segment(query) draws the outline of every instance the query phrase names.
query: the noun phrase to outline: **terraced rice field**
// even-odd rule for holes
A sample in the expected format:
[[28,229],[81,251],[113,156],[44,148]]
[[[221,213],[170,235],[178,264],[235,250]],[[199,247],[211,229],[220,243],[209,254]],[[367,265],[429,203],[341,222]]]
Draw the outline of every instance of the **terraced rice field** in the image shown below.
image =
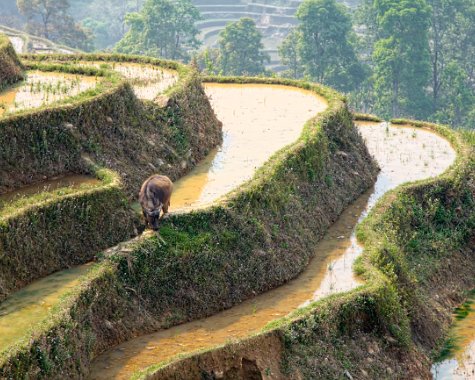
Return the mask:
[[[380,162],[381,172],[374,188],[359,199],[343,213],[339,219],[329,230],[323,239],[315,248],[315,256],[303,273],[296,279],[281,287],[257,296],[234,307],[210,317],[137,338],[120,345],[101,356],[94,362],[91,379],[127,379],[136,371],[183,354],[225,343],[230,340],[245,337],[257,332],[269,323],[312,301],[334,293],[349,290],[358,286],[359,280],[354,276],[352,268],[354,261],[362,252],[362,248],[356,240],[355,227],[374,205],[378,199],[388,191],[405,182],[428,178],[442,174],[454,161],[456,155],[449,142],[430,131],[402,126],[393,126],[386,123],[361,123],[358,128],[367,142],[370,152]],[[228,90],[224,87],[214,89],[214,106],[219,116],[227,121],[238,116],[227,101]]]
[[92,66],[98,68],[109,68],[121,74],[124,78],[129,79],[133,87],[135,93],[138,98],[144,100],[154,100],[158,95],[166,90],[178,81],[178,72],[171,70],[167,70],[163,68],[151,65],[145,65],[136,63],[124,62],[82,62],[81,65],[86,66]]
[[96,77],[54,72],[29,71],[26,80],[14,86],[0,92],[0,116],[27,109],[35,108],[51,104],[79,94],[96,86],[99,80]]

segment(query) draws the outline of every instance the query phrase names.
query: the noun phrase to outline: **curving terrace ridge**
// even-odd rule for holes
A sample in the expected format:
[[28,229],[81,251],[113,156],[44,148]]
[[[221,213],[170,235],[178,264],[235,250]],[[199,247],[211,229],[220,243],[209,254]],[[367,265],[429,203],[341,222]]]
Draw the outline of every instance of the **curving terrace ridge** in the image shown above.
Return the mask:
[[[18,377],[74,378],[87,376],[93,359],[111,347],[139,335],[211,315],[238,304],[244,305],[245,315],[258,315],[256,293],[268,298],[267,291],[293,279],[305,268],[314,254],[314,246],[346,207],[370,186],[377,173],[376,167],[353,124],[345,103],[339,95],[324,87],[295,81],[247,78],[207,78],[219,84],[207,84],[207,93],[224,123],[224,144],[178,184],[176,195],[184,207],[164,223],[161,231],[162,239],[146,234],[103,252],[98,263],[65,273],[58,271],[54,280],[47,277],[0,303],[0,331],[15,328],[20,334],[11,341],[0,341],[4,346],[0,358],[0,377]],[[198,108],[201,120],[214,120],[207,112],[200,81],[176,64],[135,57],[90,55],[75,57],[28,57],[27,68],[101,74],[110,80],[110,90],[123,87],[132,101],[128,105],[139,105],[160,118],[184,117]],[[293,359],[301,354],[301,337],[291,343],[292,352],[280,346],[282,336],[312,335],[305,328],[317,323],[308,316],[328,310],[311,305],[290,319],[278,322],[269,332],[230,347],[234,353],[244,347],[248,351],[229,360],[226,347],[207,353],[176,362],[170,366],[151,367],[148,374],[164,378],[189,374],[237,371],[244,377],[251,372],[271,370],[278,374],[280,359],[265,362],[252,348],[266,342],[269,352],[277,348]],[[335,297],[320,303],[334,310],[349,303],[334,319],[341,326],[364,326],[375,322],[380,327],[396,325],[400,328],[389,332],[401,340],[405,322],[387,281],[384,273],[365,262],[367,285],[341,297]],[[82,210],[102,215],[114,196],[119,212],[126,212],[128,205],[119,174],[96,164],[111,165],[113,160],[101,161],[100,150],[91,150],[89,171],[101,181],[86,189],[61,190],[49,199],[34,198],[34,218],[44,212],[47,228],[66,227],[71,219],[61,219],[63,209],[77,215],[76,201],[91,197]],[[386,153],[388,162],[402,161],[398,171],[382,171],[382,189],[397,184],[393,179],[406,180],[405,166],[414,155],[414,150],[387,152],[392,137],[404,139],[404,149],[423,138],[427,156],[412,166],[413,173],[438,174],[451,163],[450,148],[447,142],[423,130],[414,130],[414,122],[409,133],[404,134],[405,128],[379,127],[368,132],[367,138],[381,137],[371,148],[374,155]],[[455,172],[458,183],[449,199],[450,208],[467,201],[465,193],[457,195],[470,180],[470,150],[461,137],[437,126],[422,125],[450,139],[460,155],[455,164],[443,177],[400,188],[396,194],[438,199],[440,188],[451,187]],[[137,103],[139,81],[124,83],[109,71],[114,68],[130,72],[135,64],[175,69],[181,74],[177,84],[164,94]],[[20,322],[32,314],[30,305],[50,296],[48,309],[41,309],[32,329],[24,334],[24,324],[13,326],[7,318]],[[0,118],[11,132],[20,133],[18,127],[29,115],[30,111],[11,118]],[[330,231],[331,241],[346,244],[341,237],[349,227],[344,216],[342,225],[336,224]],[[323,266],[323,272],[330,275],[327,291],[335,292],[333,276],[340,270],[336,261]],[[203,196],[191,201],[188,181],[202,184]],[[280,124],[282,139],[271,147],[271,138]],[[170,132],[197,120],[188,116],[184,124],[169,124]],[[13,229],[1,224],[0,237],[11,237]],[[65,239],[64,231],[56,230],[50,236],[52,241]],[[381,246],[374,243],[375,235],[366,235],[365,241],[369,248]],[[75,229],[84,233],[84,244],[92,230],[83,225]],[[219,182],[219,169],[225,174],[223,183],[236,180],[230,188]],[[141,363],[141,357],[158,360],[152,349],[134,362]],[[292,362],[293,370],[313,371],[304,365]],[[380,315],[381,305],[392,308],[393,314]],[[63,113],[75,108],[66,103],[57,106]],[[241,157],[247,157],[247,165],[232,166]],[[345,258],[345,277],[353,273]],[[108,224],[116,234],[117,222],[112,220]],[[98,372],[109,379],[110,372],[102,368]],[[129,179],[124,190],[136,188]],[[131,118],[131,130],[141,131]],[[42,247],[32,258],[42,259]],[[317,252],[317,267],[322,268],[321,256]],[[206,156],[197,146],[196,158]],[[302,129],[303,121],[317,113]],[[157,136],[148,135],[153,147]],[[236,336],[242,339],[255,329]],[[430,138],[442,146],[429,145]],[[157,131],[150,124],[144,131]],[[125,365],[116,363],[111,372]],[[283,308],[278,315],[284,315],[290,310]],[[364,199],[350,214],[364,205]],[[396,219],[406,216],[395,212]],[[301,299],[291,295],[294,303]],[[208,133],[201,129],[201,138]]]
[[[216,302],[201,310],[189,307],[186,297],[182,297],[183,305],[178,306],[175,316],[164,317],[162,306],[153,304],[157,299],[154,292],[163,290],[157,283],[148,296],[141,287],[152,285],[147,283],[155,278],[155,273],[141,284],[130,284],[128,279],[135,281],[130,275],[140,270],[132,267],[146,265],[159,270],[162,266],[147,262],[148,259],[167,258],[170,254],[177,255],[151,236],[144,236],[137,240],[106,253],[107,259],[92,268],[86,276],[81,278],[79,284],[70,289],[70,294],[51,309],[54,316],[39,324],[32,333],[32,339],[22,340],[15,348],[4,352],[0,373],[5,377],[9,374],[24,375],[30,371],[40,371],[51,376],[61,375],[75,377],[86,371],[90,359],[106,348],[136,334],[179,322],[184,318],[195,318],[201,315],[209,315],[215,311],[249,297],[255,291],[261,292],[282,282],[298,273],[307,260],[303,257],[298,259],[300,266],[293,265],[270,283],[250,284],[241,289],[234,288],[235,295],[230,298],[227,294],[214,295],[201,285],[199,297],[213,297]],[[219,240],[208,247],[215,249],[216,265],[234,265],[243,260],[248,260],[263,249],[272,250],[277,254],[275,265],[284,265],[290,259],[283,254],[286,249],[283,241],[265,242],[264,236],[258,238],[254,237],[254,247],[247,251],[233,238],[235,229],[241,233],[255,235],[257,230],[246,227],[246,221],[240,219],[238,214],[232,213],[233,203],[239,208],[243,207],[248,208],[257,201],[258,194],[267,194],[268,199],[262,199],[257,203],[279,204],[281,197],[288,198],[289,205],[283,208],[291,207],[288,212],[293,212],[298,209],[305,213],[301,207],[302,198],[310,188],[315,187],[316,192],[321,185],[322,170],[337,174],[339,182],[343,177],[354,184],[352,188],[341,188],[342,192],[336,199],[334,194],[313,200],[326,210],[329,206],[327,215],[320,215],[315,221],[315,229],[308,231],[309,239],[305,245],[313,239],[318,238],[342,209],[367,187],[375,169],[370,162],[368,155],[353,127],[349,115],[334,93],[327,89],[295,82],[264,80],[263,83],[272,86],[279,84],[298,86],[314,91],[326,97],[331,103],[330,114],[337,116],[327,131],[323,132],[322,127],[316,127],[325,113],[306,126],[305,132],[298,142],[283,150],[261,169],[255,179],[237,190],[219,207],[213,207],[192,213],[187,213],[174,216],[170,225],[165,226],[162,233],[164,237],[169,233],[168,239],[176,239],[180,234],[184,237],[189,234],[188,228],[200,219],[215,220],[209,224],[198,223],[201,227],[212,228],[218,227],[230,230],[215,231],[215,237]],[[355,155],[354,168],[350,171],[339,157],[336,161],[327,155],[328,148],[323,133],[333,140],[344,137],[348,146],[340,146]],[[276,195],[274,191],[264,192],[257,190],[263,186],[278,186],[279,181],[287,181],[292,177],[304,179],[295,196],[290,195],[295,191],[282,183],[284,191],[274,199]],[[280,219],[278,212],[269,219],[268,211],[261,215],[260,207],[255,207],[255,221],[262,219],[263,225],[275,223]],[[196,275],[200,277],[201,266],[209,261],[200,255],[207,252],[199,248],[196,252],[196,265],[192,267]],[[82,363],[79,368],[67,360],[58,361],[59,356],[51,354],[59,351],[75,352],[71,358]],[[276,174],[275,170],[286,170],[283,162],[294,162],[286,178],[277,177],[272,181],[268,181]],[[38,362],[36,357],[25,356],[32,345],[42,352],[42,361]],[[128,261],[131,256],[136,257],[133,261],[130,274],[123,272],[123,260]],[[165,250],[159,256],[141,256],[151,249]],[[266,258],[262,256],[255,264],[261,261],[259,271],[266,271],[271,268],[265,263]],[[74,338],[81,336],[95,336],[92,348],[85,340]],[[54,341],[44,340],[43,334],[61,339],[54,338],[55,349],[50,344]],[[233,251],[237,262],[222,261],[226,257],[231,256]],[[148,310],[146,319],[137,309],[145,306]],[[271,99],[265,97],[256,104],[272,104]],[[169,298],[161,298],[165,303],[177,299],[171,293]],[[311,144],[321,147],[304,152]],[[286,234],[291,241],[293,227]],[[334,149],[343,143],[335,140]],[[256,271],[250,266],[247,276]],[[308,250],[301,247],[298,251],[304,254]],[[16,363],[20,357],[23,364],[19,367]],[[120,315],[109,313],[122,309]],[[360,169],[357,176],[354,171],[355,166]],[[289,140],[283,140],[279,146],[285,145]],[[77,319],[84,321],[79,324],[72,321]],[[196,280],[192,278],[183,278],[183,281]],[[195,285],[182,283],[184,287]],[[92,299],[89,294],[97,294]],[[204,237],[210,234],[203,231]],[[285,91],[295,91],[299,90],[285,89]],[[108,328],[104,330],[105,320]],[[141,303],[146,300],[147,306]],[[49,363],[46,368],[43,363]]]
[[[230,340],[239,340],[259,332],[270,322],[286,315],[311,302],[332,294],[354,289],[361,283],[353,276],[353,264],[362,251],[356,240],[354,228],[385,193],[405,182],[435,177],[447,170],[455,161],[455,153],[449,142],[427,130],[417,130],[412,127],[389,126],[379,123],[358,123],[359,129],[369,146],[370,153],[377,159],[382,168],[374,188],[366,193],[344,212],[314,249],[315,258],[298,278],[281,287],[257,296],[237,306],[208,318],[137,338],[123,344],[99,357],[92,370],[91,379],[128,379],[135,372],[156,363],[179,361],[178,356],[224,344]],[[150,378],[196,378],[200,372],[197,368],[190,368],[202,355],[198,355],[187,361],[189,370],[184,370],[184,365],[173,366],[154,372],[153,367],[145,372],[155,374]],[[215,364],[214,368],[201,364],[202,373],[233,372],[228,361],[224,360]],[[285,378],[278,368],[278,363],[269,362],[265,355],[256,360],[262,374],[266,366],[272,367],[275,378]],[[213,103],[219,115],[233,114],[226,110],[226,102],[220,103],[219,98]],[[407,174],[407,165],[411,165],[412,172]],[[238,366],[236,358],[229,361]],[[255,361],[255,356],[249,359]]]

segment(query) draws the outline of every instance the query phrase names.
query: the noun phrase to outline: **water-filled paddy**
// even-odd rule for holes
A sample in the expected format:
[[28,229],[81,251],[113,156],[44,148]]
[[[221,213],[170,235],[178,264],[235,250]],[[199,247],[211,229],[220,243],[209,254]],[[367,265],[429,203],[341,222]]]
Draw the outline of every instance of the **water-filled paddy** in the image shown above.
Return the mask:
[[23,198],[26,198],[37,195],[42,193],[60,191],[65,188],[74,189],[90,187],[97,185],[101,182],[96,178],[84,175],[80,175],[70,174],[51,178],[42,182],[29,185],[8,193],[0,194],[0,210],[3,205],[17,201]]
[[446,350],[441,361],[434,364],[431,371],[435,380],[462,380],[475,379],[475,314],[473,292],[472,297],[466,304],[462,306],[462,310],[454,314],[455,321],[450,330],[449,336],[449,340],[446,345]]
[[327,102],[309,91],[278,85],[258,85],[206,84],[205,88],[219,120],[223,121],[223,144],[188,175],[175,183],[171,210],[201,207],[212,202],[251,178],[255,172],[270,156],[283,147],[297,140],[302,131],[302,127],[308,119],[327,108]]
[[128,62],[81,62],[81,65],[88,66],[92,66],[98,68],[104,67],[109,68],[119,73],[125,78],[129,80],[137,97],[144,100],[153,100],[161,93],[162,93],[173,85],[178,81],[178,73],[175,71],[162,68],[157,66],[151,65]]
[[93,364],[91,379],[128,378],[135,371],[182,354],[224,343],[232,338],[242,338],[260,330],[268,323],[287,314],[302,305],[331,293],[352,289],[358,285],[358,281],[353,274],[352,267],[354,260],[363,251],[356,241],[354,230],[357,223],[384,193],[404,182],[431,177],[440,174],[452,164],[455,158],[455,152],[447,141],[427,130],[370,123],[361,123],[359,128],[368,145],[369,150],[379,162],[382,169],[374,189],[363,195],[345,211],[315,248],[315,256],[306,269],[298,278],[281,287],[255,297],[232,308],[205,319],[185,324],[134,339],[121,345],[99,357]]
[[22,38],[18,36],[10,36],[9,38],[16,52],[19,54],[23,53],[25,43],[23,38]]
[[83,76],[65,73],[53,72],[29,71],[27,74],[27,79],[15,85],[0,92],[0,116],[10,113],[26,109],[39,107],[50,104],[81,93],[96,86],[98,78],[90,76]]
[[35,329],[35,325],[40,322],[45,320],[50,311],[67,292],[79,284],[79,280],[82,275],[86,274],[91,265],[84,265],[53,274],[45,278],[35,282],[19,291],[12,296],[0,303],[0,352],[8,348],[8,346],[16,342],[21,338],[26,337],[27,331]]

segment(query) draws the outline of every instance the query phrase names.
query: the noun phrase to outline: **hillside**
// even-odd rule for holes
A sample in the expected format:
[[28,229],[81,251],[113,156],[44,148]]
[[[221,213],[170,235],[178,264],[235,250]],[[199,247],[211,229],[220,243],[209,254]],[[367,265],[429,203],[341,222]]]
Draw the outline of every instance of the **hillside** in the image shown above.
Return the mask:
[[65,46],[59,45],[49,40],[40,37],[34,36],[16,29],[11,28],[4,25],[0,25],[0,32],[9,38],[15,50],[18,54],[25,53],[54,53],[71,54],[79,51]]

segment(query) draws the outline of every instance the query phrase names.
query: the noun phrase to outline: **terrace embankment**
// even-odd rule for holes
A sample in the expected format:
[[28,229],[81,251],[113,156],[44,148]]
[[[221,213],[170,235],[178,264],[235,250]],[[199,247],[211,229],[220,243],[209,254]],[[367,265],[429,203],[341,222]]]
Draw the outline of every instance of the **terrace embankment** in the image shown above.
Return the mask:
[[[3,91],[16,97],[10,106],[4,103],[6,111],[0,118],[0,195],[3,199],[0,206],[0,300],[33,281],[59,270],[88,262],[100,251],[137,235],[136,217],[130,209],[127,197],[135,196],[144,178],[157,171],[167,174],[175,179],[187,172],[221,141],[221,124],[216,118],[202,87],[198,72],[176,63],[112,56],[77,56],[77,60],[104,61],[111,63],[118,59],[125,66],[128,58],[136,65],[145,60],[144,66],[175,70],[178,81],[167,82],[171,87],[165,88],[155,79],[156,98],[161,97],[162,102],[139,100],[126,78],[106,68],[81,67],[60,56],[36,56],[23,62],[28,71],[28,78],[23,84]],[[87,175],[96,180],[82,186],[64,186],[49,188],[54,179],[72,175]],[[17,97],[24,93],[27,104],[22,104]],[[48,190],[30,192],[31,187]]]
[[13,114],[7,118],[0,118],[0,142],[10,148],[0,151],[0,192],[7,192],[18,187],[69,171],[78,172],[84,171],[84,156],[89,157],[96,164],[116,171],[122,179],[127,193],[135,196],[136,190],[147,175],[159,171],[175,179],[186,173],[221,141],[221,129],[202,87],[198,73],[177,63],[150,59],[119,56],[87,55],[60,56],[26,56],[26,63],[30,69],[83,73],[97,73],[105,70],[73,65],[85,61],[111,63],[115,61],[137,63],[176,70],[180,79],[166,91],[158,86],[155,101],[138,100],[128,82],[112,80],[90,96],[61,105]]
[[[135,241],[106,252],[104,260],[92,268],[60,303],[53,308],[52,316],[35,328],[34,333],[3,353],[0,374],[7,377],[23,377],[33,374],[37,377],[56,378],[85,376],[93,359],[114,345],[141,334],[213,314],[288,281],[303,270],[313,253],[311,249],[343,210],[373,183],[377,173],[377,169],[352,122],[352,117],[339,95],[324,87],[291,81],[264,79],[219,79],[247,86],[240,83],[295,86],[327,98],[328,108],[307,123],[297,141],[279,151],[257,171],[254,177],[211,206],[173,215],[163,225],[160,232],[165,244],[155,236],[145,235]],[[266,139],[261,139],[262,147],[267,145]],[[213,100],[220,102],[216,93]],[[272,97],[265,102],[272,103]]]
[[14,83],[22,79],[23,77],[23,69],[22,65],[19,60],[12,45],[7,37],[0,33],[0,90],[5,87]]
[[[384,196],[358,229],[358,239],[364,243],[364,254],[357,262],[356,271],[365,281],[362,286],[347,293],[338,294],[309,305],[285,318],[269,325],[255,336],[187,357],[153,367],[135,377],[151,379],[200,378],[205,375],[211,378],[299,379],[304,378],[430,378],[430,354],[440,340],[450,321],[451,307],[473,286],[475,269],[471,258],[474,220],[473,210],[474,141],[473,134],[459,134],[437,125],[403,121],[415,128],[414,139],[423,132],[420,127],[436,132],[449,140],[457,151],[458,157],[450,169],[439,177],[401,186]],[[413,173],[417,167],[427,167],[432,165],[417,155],[397,158]],[[158,343],[151,339],[141,353],[150,359],[149,351]],[[433,151],[434,160],[445,155],[443,151]],[[124,365],[137,363],[132,357]],[[374,133],[370,133],[367,138],[375,139]],[[396,153],[405,154],[403,148]]]

